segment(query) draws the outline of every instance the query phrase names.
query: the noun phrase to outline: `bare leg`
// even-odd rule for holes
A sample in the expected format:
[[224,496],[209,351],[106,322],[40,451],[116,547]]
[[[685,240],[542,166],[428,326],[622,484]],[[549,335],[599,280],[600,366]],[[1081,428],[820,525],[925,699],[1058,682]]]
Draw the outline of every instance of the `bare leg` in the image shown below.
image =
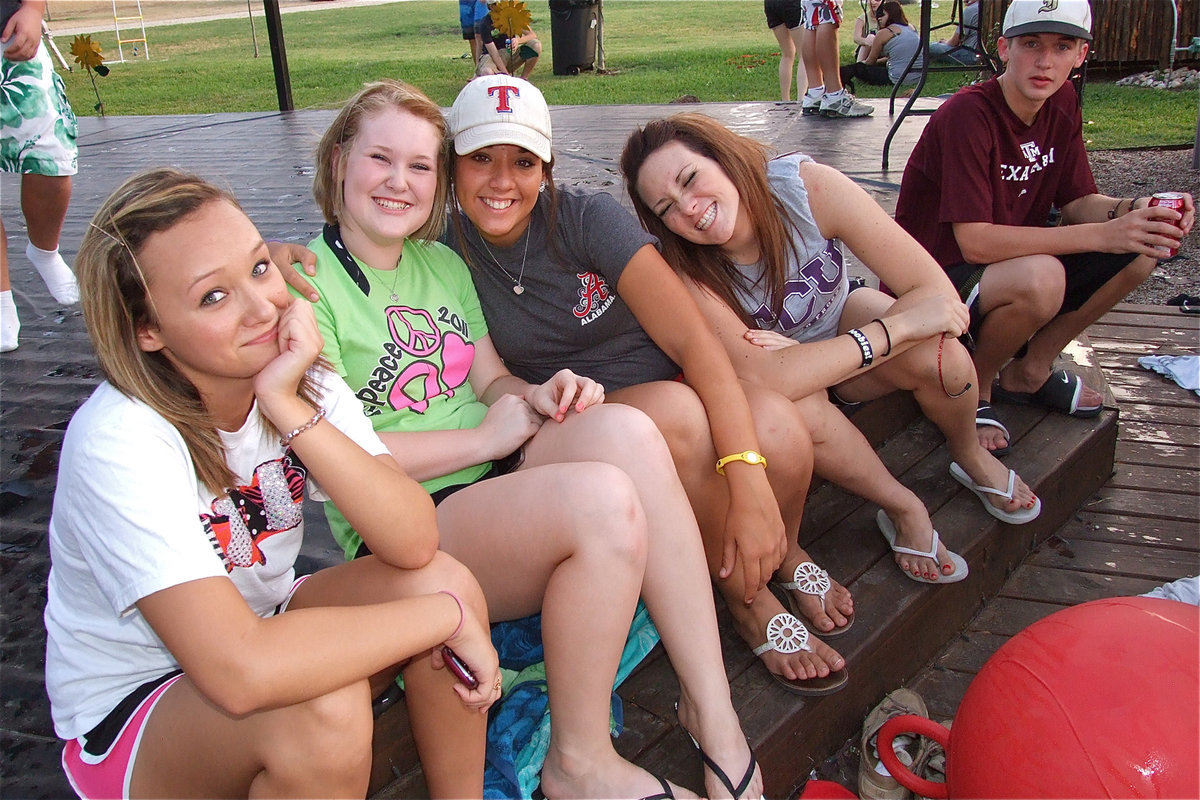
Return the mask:
[[807,29],[802,25],[800,54],[805,72],[807,85],[810,90],[823,85],[822,67],[817,54],[817,31]]
[[831,24],[820,24],[815,33],[816,55],[820,65],[820,70],[826,93],[834,93],[841,90],[842,86],[839,73],[840,65],[840,59],[837,33],[839,29]]
[[78,303],[79,293],[74,274],[58,251],[59,239],[71,193],[71,178],[67,176],[48,176],[24,174],[21,183],[21,202],[29,233],[29,245],[25,251],[56,301],[65,304]]
[[[1010,391],[1036,391],[1043,384],[1053,368],[1054,361],[1065,347],[1077,336],[1106,313],[1148,277],[1158,261],[1146,256],[1139,256],[1124,269],[1100,287],[1079,309],[1054,317],[1030,338],[1027,356],[1010,363],[1001,373],[1001,384]],[[1089,386],[1086,392],[1092,393],[1082,398],[1089,405],[1101,402],[1103,397]]]
[[[455,680],[446,669],[433,670],[428,651],[414,656],[404,665],[405,693],[414,737],[430,797],[457,798],[482,796],[484,752],[486,740],[486,716],[464,706],[451,687]],[[397,570],[371,556],[324,570],[310,577],[298,590],[288,609],[318,606],[361,605],[449,589],[470,606],[480,619],[487,619],[488,610],[477,581],[463,565],[440,551],[429,565],[418,570]],[[396,676],[398,669],[390,669],[371,678],[371,696],[377,696]]]
[[[778,76],[781,101],[790,103],[791,95],[792,75],[796,60],[796,43],[792,40],[789,29],[783,23],[771,29],[780,47],[780,59],[778,67]],[[802,95],[804,90],[800,89],[798,94]]]
[[[526,465],[594,460],[616,465],[631,478],[646,517],[649,532],[645,575],[640,593],[657,628],[681,685],[680,718],[708,755],[740,778],[751,755],[732,704],[722,657],[716,618],[700,532],[663,437],[649,416],[629,406],[608,403],[571,416],[561,425],[547,423],[526,449]],[[719,797],[727,790],[710,774],[705,784],[710,797]],[[752,782],[747,791],[751,797],[761,793],[761,781]],[[679,394],[691,391],[675,384]]]
[[[1009,470],[980,442],[974,420],[979,390],[972,360],[965,347],[956,340],[933,337],[910,349],[855,380],[838,387],[841,396],[856,400],[877,397],[897,389],[912,392],[923,412],[945,435],[952,458],[980,485],[1003,489],[1007,486]],[[891,306],[900,302],[874,290],[860,289],[852,294],[839,323],[840,328],[863,326],[887,313]],[[1019,477],[1011,500],[989,495],[989,502],[999,509],[1010,512],[1034,505],[1034,493]],[[956,393],[969,386],[960,396],[952,397],[946,392]]]
[[20,322],[11,292],[8,263],[6,233],[2,222],[0,222],[0,352],[6,352],[16,349],[19,343]]
[[[149,719],[133,775],[131,790],[138,797],[363,797],[371,774],[371,683],[365,679],[311,700],[280,708],[234,717],[216,707],[185,677],[166,692]],[[415,736],[433,797],[481,796],[485,715],[466,710],[450,688],[450,675],[443,669],[434,674],[428,652],[414,655],[406,672],[414,677],[407,689]],[[483,616],[487,610],[477,583],[463,566],[441,552],[421,570],[398,570],[370,557],[317,572],[298,588],[287,612],[305,607],[363,605],[451,589]],[[374,677],[375,688],[396,675],[396,668]],[[440,716],[432,728],[421,720],[434,707]]]
[[372,722],[369,687],[364,680],[306,702],[240,717],[232,717],[210,703],[185,676],[166,691],[147,722],[132,776],[130,791],[132,797],[227,797],[328,798],[365,796],[370,775]]
[[21,176],[21,208],[26,221],[30,241],[42,250],[54,250],[58,248],[61,231],[71,196],[72,180],[70,176],[46,176],[29,173]]
[[[610,465],[592,462],[524,466],[515,473],[474,484],[444,501],[437,509],[443,549],[471,568],[482,586],[493,621],[511,619],[541,611],[552,728],[550,744],[542,774],[542,786],[548,797],[641,797],[662,790],[655,778],[615,753],[608,730],[609,700],[619,659],[642,583],[646,564],[647,524],[634,484],[625,473]],[[528,448],[532,459],[540,449],[540,432]]]
[[[670,381],[633,386],[610,394],[609,399],[638,407],[653,419],[665,437],[677,470],[697,518],[711,575],[725,599],[741,636],[752,648],[764,642],[766,625],[773,616],[786,610],[765,587],[748,607],[743,601],[745,588],[736,569],[729,579],[718,579],[729,496],[725,480],[712,468],[717,458],[703,407],[691,388]],[[760,444],[769,463],[768,475],[777,497],[786,528],[797,532],[811,474],[811,446],[802,422],[783,396],[744,384],[756,424]],[[786,655],[770,650],[761,657],[771,671],[790,679],[823,677],[845,665],[843,660],[834,650],[814,639],[815,652]],[[792,537],[784,562],[810,560]]]
[[[821,392],[796,402],[812,432],[814,444],[815,472],[849,492],[878,505],[888,514],[897,530],[896,544],[922,551],[928,551],[932,540],[933,525],[922,501],[890,473],[858,429]],[[896,553],[896,560],[902,569],[934,580],[946,564],[953,568],[943,544],[939,543],[936,560]]]
[[7,249],[7,234],[2,221],[0,221],[0,292],[11,290],[10,282]]
[[[986,268],[979,286],[979,311],[984,316],[977,339],[973,357],[977,374],[979,399],[990,403],[993,385],[1002,368],[1025,343],[1057,313],[1063,298],[1065,278],[1061,262],[1051,256],[1031,256],[995,263]],[[999,430],[993,427],[981,427],[976,432],[981,445],[990,451],[1008,444]]]
[[795,54],[796,97],[798,102],[807,90],[808,84],[806,72],[801,55],[803,25],[800,25],[795,28],[789,30],[789,36],[792,42]]

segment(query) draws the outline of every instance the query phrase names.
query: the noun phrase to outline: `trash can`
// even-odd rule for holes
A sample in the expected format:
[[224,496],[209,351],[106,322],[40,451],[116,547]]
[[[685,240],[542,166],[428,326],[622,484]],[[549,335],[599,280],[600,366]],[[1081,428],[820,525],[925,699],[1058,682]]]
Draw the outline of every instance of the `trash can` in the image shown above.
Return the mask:
[[558,75],[576,75],[582,70],[591,70],[594,66],[596,51],[599,0],[549,0],[551,25],[553,74]]

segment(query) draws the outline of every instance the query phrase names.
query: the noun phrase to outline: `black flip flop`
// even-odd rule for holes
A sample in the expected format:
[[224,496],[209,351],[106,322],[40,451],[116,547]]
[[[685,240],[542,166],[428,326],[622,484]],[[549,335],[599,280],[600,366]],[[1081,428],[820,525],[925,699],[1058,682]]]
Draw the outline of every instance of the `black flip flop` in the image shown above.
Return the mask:
[[[740,798],[752,779],[757,765],[756,759],[752,751],[747,769],[740,783],[735,787],[731,780],[721,767],[707,755],[693,735],[680,723],[680,726],[705,764],[730,792],[732,796],[736,800]],[[678,701],[674,706],[678,715]]]
[[1043,407],[1077,418],[1091,418],[1097,416],[1103,409],[1102,404],[1094,407],[1079,407],[1078,403],[1084,384],[1081,378],[1073,373],[1063,369],[1054,370],[1045,383],[1035,393],[1011,392],[997,386],[993,390],[993,399]]

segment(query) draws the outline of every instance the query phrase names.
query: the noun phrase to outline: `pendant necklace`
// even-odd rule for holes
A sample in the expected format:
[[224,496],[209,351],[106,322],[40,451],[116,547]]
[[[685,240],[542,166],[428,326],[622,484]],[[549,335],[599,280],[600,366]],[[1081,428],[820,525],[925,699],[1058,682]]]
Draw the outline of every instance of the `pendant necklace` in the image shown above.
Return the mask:
[[[399,297],[396,288],[398,282],[399,272],[399,262],[397,266],[392,270],[394,274],[391,287],[388,291],[390,292],[390,300],[393,302],[399,302]],[[373,268],[368,266],[367,271],[368,276],[377,271]],[[380,278],[376,275],[375,277],[381,287],[387,289]]]
[[519,296],[525,291],[522,281],[528,252],[529,240],[531,236],[532,219],[525,232],[525,247],[520,270],[518,275],[515,279],[505,268],[495,256],[488,245],[485,239],[480,234],[480,241],[483,245],[486,251],[493,261],[509,279],[514,282],[513,293]]

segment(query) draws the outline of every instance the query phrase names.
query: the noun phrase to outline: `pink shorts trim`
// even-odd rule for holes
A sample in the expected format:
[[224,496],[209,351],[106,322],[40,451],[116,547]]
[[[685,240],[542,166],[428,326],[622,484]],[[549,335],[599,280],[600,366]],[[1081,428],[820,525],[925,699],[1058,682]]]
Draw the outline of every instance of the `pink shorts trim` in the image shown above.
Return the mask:
[[98,800],[102,798],[128,798],[130,781],[146,722],[158,701],[173,684],[185,675],[181,674],[168,679],[141,702],[122,728],[113,745],[102,757],[96,757],[84,751],[79,739],[68,741],[63,750],[62,765],[68,779],[76,793],[85,800]]
[[305,581],[311,576],[306,574],[295,579],[286,597],[276,608],[275,614],[279,614],[286,611],[296,592]]

